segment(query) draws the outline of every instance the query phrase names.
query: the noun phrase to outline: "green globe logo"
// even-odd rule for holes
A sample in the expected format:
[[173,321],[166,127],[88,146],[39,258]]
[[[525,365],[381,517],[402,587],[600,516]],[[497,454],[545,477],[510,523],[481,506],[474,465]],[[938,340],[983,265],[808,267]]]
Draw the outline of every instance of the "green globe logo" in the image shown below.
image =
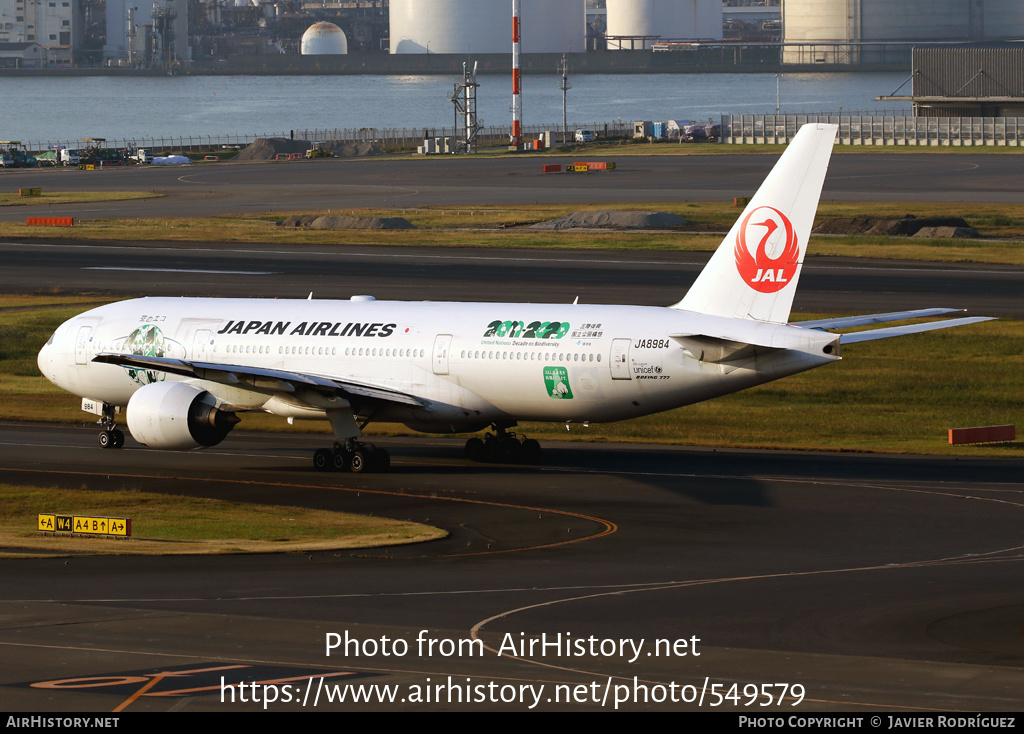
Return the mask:
[[[133,355],[146,356],[164,357],[168,351],[169,345],[160,328],[153,325],[145,325],[133,331],[126,339],[124,346],[125,351]],[[125,367],[129,375],[138,384],[145,385],[164,380],[167,373],[134,367]]]

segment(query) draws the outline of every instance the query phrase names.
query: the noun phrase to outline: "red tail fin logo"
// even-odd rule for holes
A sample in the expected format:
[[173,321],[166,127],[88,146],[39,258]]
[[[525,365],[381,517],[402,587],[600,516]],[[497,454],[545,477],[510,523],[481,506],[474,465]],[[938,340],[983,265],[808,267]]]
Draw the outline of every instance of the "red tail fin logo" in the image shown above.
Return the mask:
[[[763,293],[777,292],[790,283],[797,269],[799,257],[799,247],[793,225],[783,213],[772,207],[762,206],[751,211],[742,221],[736,240],[735,257],[737,270],[744,281],[752,288]],[[759,236],[761,240],[752,254],[747,240],[755,241]],[[773,259],[768,252],[769,245],[777,252],[781,244],[781,250]]]

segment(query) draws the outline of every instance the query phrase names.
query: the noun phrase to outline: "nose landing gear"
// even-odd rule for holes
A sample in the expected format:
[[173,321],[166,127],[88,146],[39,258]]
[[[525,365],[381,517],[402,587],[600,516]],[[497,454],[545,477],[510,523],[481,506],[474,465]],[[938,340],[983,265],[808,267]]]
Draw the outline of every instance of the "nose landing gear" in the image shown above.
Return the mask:
[[102,429],[98,435],[98,444],[102,449],[121,448],[124,444],[125,437],[123,432],[116,427],[115,412],[115,407],[104,403],[102,409],[102,413],[101,417],[97,423]]

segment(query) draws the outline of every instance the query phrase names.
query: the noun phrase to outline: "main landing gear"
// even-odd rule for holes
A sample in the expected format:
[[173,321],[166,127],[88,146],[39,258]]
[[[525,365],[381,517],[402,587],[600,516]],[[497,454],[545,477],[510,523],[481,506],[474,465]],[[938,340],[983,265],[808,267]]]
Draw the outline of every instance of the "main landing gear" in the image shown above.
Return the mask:
[[102,449],[121,448],[124,444],[125,437],[122,431],[116,428],[115,413],[115,407],[105,404],[103,406],[103,412],[100,419],[97,423],[101,426],[102,430],[98,435],[98,444]]
[[367,444],[348,439],[343,444],[336,442],[333,449],[322,448],[315,451],[313,458],[313,467],[319,471],[350,471],[354,473],[375,472],[387,472],[390,468],[390,456],[386,450],[377,448],[371,444]]
[[466,443],[465,448],[466,456],[473,461],[507,463],[515,463],[532,465],[540,462],[542,455],[542,450],[538,441],[505,430],[503,426],[493,425],[494,433],[487,433],[483,438],[475,437],[469,439]]

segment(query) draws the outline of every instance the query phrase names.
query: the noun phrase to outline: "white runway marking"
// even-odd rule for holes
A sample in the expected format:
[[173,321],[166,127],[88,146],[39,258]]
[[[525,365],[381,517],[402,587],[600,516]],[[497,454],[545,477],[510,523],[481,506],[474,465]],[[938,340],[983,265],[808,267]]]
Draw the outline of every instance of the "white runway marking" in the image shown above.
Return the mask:
[[276,273],[269,271],[249,271],[227,270],[189,269],[161,268],[122,267],[112,266],[90,266],[82,269],[89,270],[129,271],[140,272],[162,272],[185,273],[210,274],[264,275],[271,275]]

